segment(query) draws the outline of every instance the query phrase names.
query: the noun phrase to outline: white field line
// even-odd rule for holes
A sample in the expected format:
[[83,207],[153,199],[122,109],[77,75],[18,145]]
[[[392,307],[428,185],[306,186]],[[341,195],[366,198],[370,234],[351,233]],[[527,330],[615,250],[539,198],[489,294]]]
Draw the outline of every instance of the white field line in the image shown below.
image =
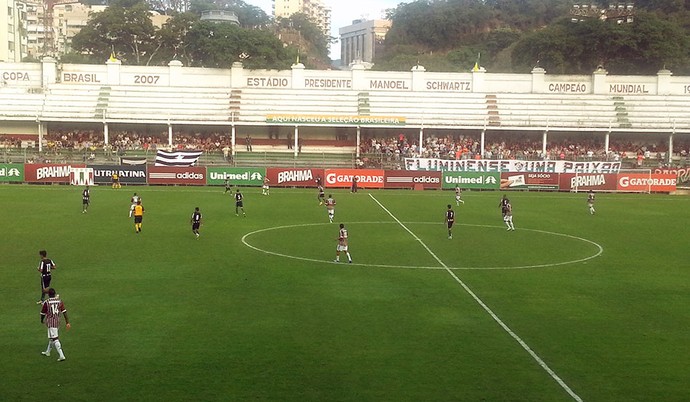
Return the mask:
[[504,331],[517,341],[520,346],[562,387],[575,401],[582,402],[582,400],[555,372],[511,329],[466,285],[443,261],[439,259],[419,237],[408,228],[371,194],[369,195],[380,207],[427,250],[451,276],[491,317],[495,321],[502,327]]

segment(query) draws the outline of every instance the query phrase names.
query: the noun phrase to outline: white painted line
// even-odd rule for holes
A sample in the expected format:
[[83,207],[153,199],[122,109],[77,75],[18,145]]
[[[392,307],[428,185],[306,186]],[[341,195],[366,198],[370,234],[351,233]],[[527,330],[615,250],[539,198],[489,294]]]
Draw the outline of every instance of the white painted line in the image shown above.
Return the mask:
[[372,195],[368,195],[404,229],[409,233],[431,254],[433,258],[437,260],[454,279],[504,330],[508,334],[517,341],[520,346],[559,384],[575,401],[582,402],[582,400],[555,372],[511,329],[469,288],[466,284],[433,253],[426,244],[399,220]]
[[[352,263],[351,266],[358,266],[376,268],[413,269],[442,270],[446,269],[457,270],[511,270],[541,268],[555,267],[578,263],[587,261],[597,257],[603,253],[603,247],[593,241],[583,238],[562,233],[545,231],[533,229],[520,228],[519,231],[529,231],[564,237],[569,238],[591,244],[597,248],[597,252],[595,254],[574,260],[528,265],[506,266],[467,266],[457,267],[398,265],[382,264]],[[247,233],[241,238],[242,243],[246,246],[254,250],[265,254],[274,255],[279,257],[319,263],[333,263],[331,259],[325,260],[297,256],[264,249],[249,242],[249,238],[255,234],[275,230],[287,229],[311,226],[322,226],[331,225],[328,223],[307,223],[300,224],[277,226],[260,229]],[[390,221],[373,221],[371,222],[349,222],[348,225],[366,225],[397,224],[396,222]],[[495,229],[503,231],[505,226],[471,224],[456,224],[456,226],[463,226]],[[439,225],[439,222],[403,222],[407,224],[424,224]]]

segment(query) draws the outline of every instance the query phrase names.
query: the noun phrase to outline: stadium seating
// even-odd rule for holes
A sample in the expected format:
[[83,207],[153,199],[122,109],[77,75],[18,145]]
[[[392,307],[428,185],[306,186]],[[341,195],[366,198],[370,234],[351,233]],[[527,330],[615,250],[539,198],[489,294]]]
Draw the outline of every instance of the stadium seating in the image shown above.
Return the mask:
[[44,95],[40,93],[31,93],[24,90],[19,90],[8,88],[3,88],[0,91],[0,120],[31,120],[35,121],[42,113],[44,99]]
[[303,90],[282,89],[278,90],[249,88],[241,90],[239,120],[243,122],[266,122],[266,115],[335,115],[354,116],[358,115],[358,94],[354,91]]

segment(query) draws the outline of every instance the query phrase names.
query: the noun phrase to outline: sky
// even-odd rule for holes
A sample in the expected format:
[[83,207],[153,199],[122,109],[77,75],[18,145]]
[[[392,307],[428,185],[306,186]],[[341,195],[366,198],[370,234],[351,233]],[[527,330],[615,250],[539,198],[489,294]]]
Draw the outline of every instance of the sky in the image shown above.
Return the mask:
[[[400,3],[408,3],[413,0],[323,0],[326,5],[331,7],[331,37],[339,38],[339,28],[346,26],[351,25],[352,20],[365,18],[370,20],[383,18],[385,15],[385,10],[389,8],[394,8]],[[272,16],[272,0],[245,0],[246,3],[256,6],[262,9],[270,16]],[[331,46],[330,58],[335,60],[340,58],[340,46],[339,42]]]

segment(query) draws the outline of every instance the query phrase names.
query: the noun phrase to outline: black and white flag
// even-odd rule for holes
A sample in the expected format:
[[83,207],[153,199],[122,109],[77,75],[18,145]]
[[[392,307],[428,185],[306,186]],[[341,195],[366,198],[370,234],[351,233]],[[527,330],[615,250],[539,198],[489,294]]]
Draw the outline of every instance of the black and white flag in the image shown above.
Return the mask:
[[156,155],[155,166],[161,166],[184,167],[195,166],[203,151],[174,151],[170,152],[166,151],[158,150]]

